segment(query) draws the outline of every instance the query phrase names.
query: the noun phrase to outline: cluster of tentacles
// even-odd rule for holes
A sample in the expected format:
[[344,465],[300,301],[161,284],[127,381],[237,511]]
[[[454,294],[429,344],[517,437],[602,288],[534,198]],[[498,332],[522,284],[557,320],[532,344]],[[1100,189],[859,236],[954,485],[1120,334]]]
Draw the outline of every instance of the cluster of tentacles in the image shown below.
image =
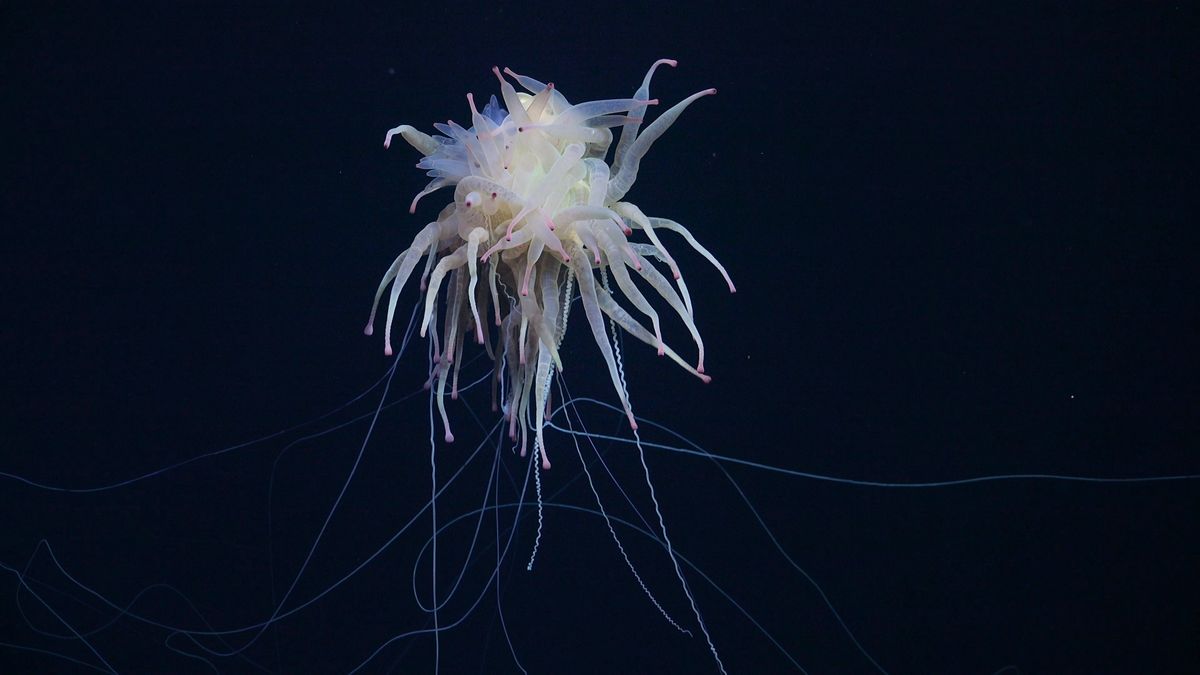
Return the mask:
[[[653,64],[633,97],[571,104],[556,87],[505,69],[505,73],[530,93],[518,92],[495,67],[504,105],[494,97],[479,111],[470,93],[471,127],[451,122],[433,125],[441,135],[429,135],[404,124],[387,132],[385,148],[397,133],[425,156],[417,165],[433,179],[412,201],[411,212],[422,197],[442,187],[454,187],[454,198],[395,260],[381,281],[365,331],[370,336],[382,293],[392,284],[385,323],[385,353],[392,354],[391,328],[400,291],[423,258],[420,286],[426,297],[420,335],[432,334],[434,362],[430,377],[448,442],[453,440],[444,402],[448,380],[451,398],[457,398],[459,366],[468,333],[496,360],[492,407],[500,406],[524,455],[531,425],[543,468],[550,468],[542,434],[553,368],[563,369],[559,351],[576,287],[589,324],[631,425],[637,427],[604,324],[604,316],[704,381],[704,345],[693,319],[692,301],[677,264],[659,237],[663,231],[679,235],[718,269],[734,292],[734,287],[722,265],[680,224],[664,218],[647,217],[636,205],[622,200],[636,180],[639,165],[649,148],[693,101],[716,92],[711,88],[690,95],[642,128],[643,116],[659,101],[649,98],[649,84],[658,65],[677,65],[666,58]],[[696,343],[698,355],[694,368],[663,341],[659,315],[634,281],[635,275],[656,292],[680,318]],[[635,310],[650,320],[649,330],[613,297],[609,276]],[[614,126],[622,130],[609,164]],[[637,230],[645,241],[631,239]]]

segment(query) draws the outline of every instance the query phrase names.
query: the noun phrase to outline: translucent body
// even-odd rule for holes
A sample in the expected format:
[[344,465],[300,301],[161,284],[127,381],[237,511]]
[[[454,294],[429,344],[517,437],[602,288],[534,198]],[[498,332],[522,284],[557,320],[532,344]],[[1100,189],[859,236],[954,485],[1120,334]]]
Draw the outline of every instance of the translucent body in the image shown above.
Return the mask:
[[[453,440],[443,401],[448,378],[452,399],[457,395],[457,370],[466,336],[471,335],[499,362],[494,381],[513,439],[519,438],[524,455],[531,426],[544,469],[550,466],[541,433],[553,369],[564,368],[557,350],[564,333],[576,284],[587,320],[631,426],[636,425],[603,324],[605,316],[705,382],[703,342],[693,319],[692,302],[679,269],[655,229],[673,230],[717,267],[733,292],[734,287],[723,267],[684,227],[672,221],[649,217],[623,198],[635,182],[642,158],[687,106],[716,89],[699,91],[667,110],[642,130],[643,115],[659,101],[649,98],[649,84],[656,67],[676,62],[662,59],[652,66],[632,98],[572,103],[552,85],[504,70],[530,93],[518,93],[496,67],[504,106],[493,96],[481,112],[470,93],[471,125],[468,129],[452,121],[434,125],[441,135],[431,136],[405,124],[388,131],[385,146],[398,134],[425,156],[417,165],[432,179],[413,201],[411,211],[422,197],[444,187],[454,187],[454,200],[423,228],[382,278],[365,332],[371,334],[382,293],[392,284],[385,324],[385,353],[392,354],[391,330],[399,294],[422,258],[426,258],[420,284],[426,295],[420,334],[433,336],[436,366],[432,379],[447,441]],[[663,341],[659,314],[639,288],[638,278],[660,296],[685,324],[697,347],[694,367]],[[650,320],[650,329],[614,299],[606,284],[609,274],[636,312]],[[608,159],[616,126],[622,129],[610,163]],[[654,266],[655,261],[666,266],[675,284]],[[644,234],[645,243],[633,242],[634,231]]]

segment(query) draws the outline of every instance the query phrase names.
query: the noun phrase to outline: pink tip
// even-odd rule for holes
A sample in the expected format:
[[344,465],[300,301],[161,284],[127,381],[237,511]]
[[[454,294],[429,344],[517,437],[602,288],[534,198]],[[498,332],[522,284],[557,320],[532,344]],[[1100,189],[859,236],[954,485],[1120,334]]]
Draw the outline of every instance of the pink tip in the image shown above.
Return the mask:
[[391,347],[390,343],[385,345],[385,351],[384,349],[385,356],[392,356],[393,354],[392,345]]
[[710,383],[712,378],[711,377],[707,375],[701,374],[700,379],[706,384]]
[[447,430],[444,437],[446,443],[453,443],[455,439],[452,433],[448,430]]
[[458,398],[458,394],[457,390],[452,390],[451,395],[451,399],[453,400],[457,400]]
[[647,105],[655,105],[659,104],[659,99],[655,98],[657,99],[651,99],[647,101],[646,102]]
[[702,92],[706,95],[714,95],[718,92],[716,88],[711,88]]
[[373,336],[373,324],[368,323],[364,329],[364,335],[369,336]]
[[543,456],[542,464],[542,466],[541,464],[543,470],[547,470],[551,469],[551,465],[548,459],[544,457]]

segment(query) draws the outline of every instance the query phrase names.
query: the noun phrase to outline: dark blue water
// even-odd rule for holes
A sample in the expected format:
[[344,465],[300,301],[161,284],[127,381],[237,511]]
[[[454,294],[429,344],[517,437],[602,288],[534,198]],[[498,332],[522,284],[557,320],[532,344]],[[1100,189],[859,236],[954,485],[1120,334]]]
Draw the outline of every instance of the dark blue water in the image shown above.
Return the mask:
[[[361,334],[377,279],[449,195],[435,192],[410,216],[407,204],[425,182],[411,147],[381,147],[387,128],[469,120],[465,93],[495,93],[494,64],[552,82],[573,101],[630,96],[655,58],[680,61],[657,74],[652,92],[667,104],[713,86],[650,151],[629,200],[688,226],[729,268],[738,292],[676,239],[714,380],[705,386],[634,340],[623,351],[634,410],[720,455],[828,477],[909,484],[1018,473],[1107,478],[1193,474],[1200,470],[1196,341],[1198,282],[1195,11],[1178,7],[938,9],[845,8],[839,3],[795,10],[601,7],[569,3],[523,10],[455,3],[350,13],[228,8],[8,9],[0,22],[3,91],[3,472],[56,488],[105,487],[318,417],[360,394],[387,372],[381,338]],[[509,547],[514,507],[472,516],[498,484],[501,504],[518,499],[529,464],[487,439],[495,419],[484,387],[449,405],[458,441],[436,446],[440,485],[484,444],[437,505],[441,524],[467,513],[438,539],[438,597],[455,592],[439,614],[440,636],[391,637],[434,626],[412,595],[430,596],[430,452],[424,340],[401,356],[388,401],[364,450],[368,419],[292,446],[292,441],[374,411],[381,389],[302,429],[119,487],[80,494],[0,480],[0,562],[11,570],[0,575],[0,672],[245,673],[428,672],[467,673],[718,673],[664,548],[635,530],[613,525],[643,580],[691,638],[677,632],[644,596],[600,517],[553,504],[596,508],[578,459],[587,458],[610,516],[657,524],[636,449],[611,441],[577,452],[569,435],[547,432],[554,469],[542,475],[543,524],[534,571],[526,571],[538,524],[530,487]],[[646,459],[674,548],[721,588],[680,564],[728,673],[1033,673],[1194,673],[1199,659],[1197,481],[1120,484],[1023,479],[934,488],[858,486],[771,472],[646,447]],[[562,349],[570,393],[617,402],[580,312]],[[578,411],[591,432],[629,436],[619,415],[585,404]],[[303,574],[296,576],[362,449],[356,472]],[[667,339],[686,347],[688,334],[668,319]],[[646,423],[644,440],[681,445]],[[463,370],[472,379],[486,374],[486,356]],[[419,296],[410,288],[402,298],[402,322]],[[495,578],[497,530],[506,556]]]

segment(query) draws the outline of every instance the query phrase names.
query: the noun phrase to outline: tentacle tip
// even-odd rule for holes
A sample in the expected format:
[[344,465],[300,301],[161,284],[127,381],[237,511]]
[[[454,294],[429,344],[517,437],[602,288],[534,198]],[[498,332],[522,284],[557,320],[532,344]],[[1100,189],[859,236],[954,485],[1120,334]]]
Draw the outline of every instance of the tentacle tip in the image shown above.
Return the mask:
[[630,425],[631,429],[635,431],[639,428],[636,422],[637,421],[635,421],[631,419],[630,421]]
[[705,371],[703,364],[703,362],[699,362],[696,368],[697,372],[703,374]]
[[701,373],[700,376],[701,381],[706,384],[710,383],[712,379],[710,376]]
[[550,470],[551,468],[551,463],[545,458],[543,458],[543,460],[541,464],[542,469],[545,470]]
[[450,396],[452,400],[458,400],[458,392],[456,391],[452,391]]
[[455,439],[454,435],[448,430],[447,430],[445,434],[444,439],[446,443],[453,443]]
[[373,324],[369,323],[365,326],[363,331],[364,335],[369,336],[373,336]]
[[393,351],[391,345],[386,345],[384,351],[385,356],[391,356],[393,355]]
[[710,88],[701,93],[705,95],[714,95],[718,92],[716,88]]

